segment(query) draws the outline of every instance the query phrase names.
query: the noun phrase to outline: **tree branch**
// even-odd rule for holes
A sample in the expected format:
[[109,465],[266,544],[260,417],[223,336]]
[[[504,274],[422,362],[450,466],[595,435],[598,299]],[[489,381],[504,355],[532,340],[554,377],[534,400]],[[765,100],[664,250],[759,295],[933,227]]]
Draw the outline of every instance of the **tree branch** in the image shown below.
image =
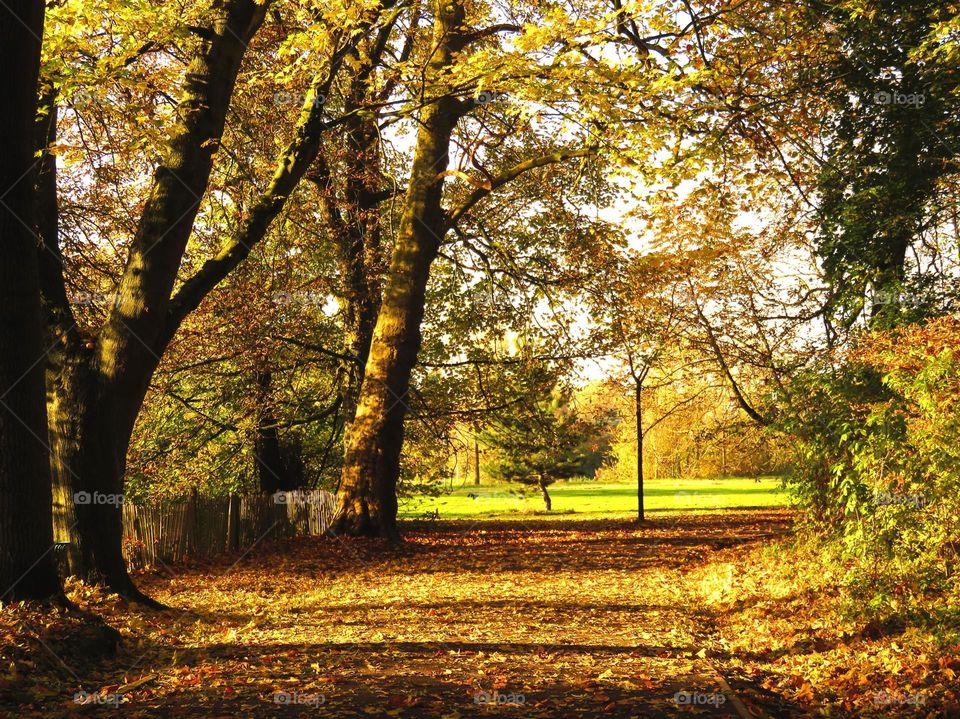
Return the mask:
[[596,154],[597,147],[564,150],[524,161],[478,186],[474,190],[460,206],[448,213],[447,218],[447,230],[452,229],[475,205],[488,196],[494,191],[529,171],[575,158],[589,157]]

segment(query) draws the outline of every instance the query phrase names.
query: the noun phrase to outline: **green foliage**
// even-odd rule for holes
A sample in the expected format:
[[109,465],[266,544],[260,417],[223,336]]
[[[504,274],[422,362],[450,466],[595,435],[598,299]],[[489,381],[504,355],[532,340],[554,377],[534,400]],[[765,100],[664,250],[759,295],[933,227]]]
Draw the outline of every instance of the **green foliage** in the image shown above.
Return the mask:
[[494,427],[482,433],[482,441],[493,450],[494,458],[486,464],[486,471],[497,480],[532,485],[548,485],[558,480],[578,476],[593,476],[608,447],[591,446],[593,438],[603,432],[599,423],[591,423],[578,416],[567,392],[557,391],[550,397],[500,415]]
[[960,556],[954,532],[960,518],[960,369],[960,324],[954,316],[893,332],[862,336],[855,350],[834,366],[800,375],[792,385],[784,405],[794,409],[785,413],[779,427],[797,437],[797,461],[789,482],[806,511],[808,527],[838,537],[851,563],[848,575],[850,585],[876,612],[899,611],[913,605],[919,598],[955,586]]
[[[951,12],[936,0],[895,1],[891,0],[837,3],[817,19],[818,24],[829,18],[839,47],[834,60],[823,65],[820,80],[834,109],[829,125],[830,142],[819,179],[822,224],[819,243],[828,276],[836,288],[836,310],[848,318],[861,313],[865,288],[873,288],[873,308],[868,314],[880,325],[891,326],[911,319],[901,303],[892,301],[891,295],[901,292],[907,253],[943,205],[941,179],[955,171],[954,150],[960,131],[957,100],[958,78],[955,68],[919,56],[940,21]],[[924,300],[908,303],[908,308],[931,302],[927,296],[911,294]]]

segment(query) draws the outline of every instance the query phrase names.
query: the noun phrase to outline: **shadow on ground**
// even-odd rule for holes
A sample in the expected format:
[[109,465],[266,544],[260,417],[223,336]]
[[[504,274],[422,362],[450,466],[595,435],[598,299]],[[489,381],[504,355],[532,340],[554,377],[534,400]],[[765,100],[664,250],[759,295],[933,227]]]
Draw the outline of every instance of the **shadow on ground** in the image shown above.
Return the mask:
[[[137,577],[144,589],[175,609],[160,614],[119,607],[110,619],[125,634],[118,656],[95,663],[71,656],[47,656],[39,660],[52,675],[47,696],[20,702],[19,716],[80,716],[118,712],[114,704],[77,705],[72,699],[77,690],[121,702],[122,713],[146,717],[290,716],[361,717],[625,717],[737,716],[729,699],[721,690],[715,661],[699,655],[700,610],[684,600],[685,573],[722,549],[746,548],[790,532],[790,515],[781,510],[662,515],[640,525],[627,521],[533,519],[529,521],[408,523],[404,545],[331,537],[284,540],[247,555]],[[774,716],[802,716],[747,682],[740,682],[736,691]]]

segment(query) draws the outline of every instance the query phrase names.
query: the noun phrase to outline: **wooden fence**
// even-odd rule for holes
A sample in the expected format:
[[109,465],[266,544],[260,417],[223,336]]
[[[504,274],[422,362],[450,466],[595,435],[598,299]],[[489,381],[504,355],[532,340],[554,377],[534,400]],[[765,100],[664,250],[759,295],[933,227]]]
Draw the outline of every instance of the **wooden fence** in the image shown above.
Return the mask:
[[322,534],[331,524],[335,506],[335,495],[323,490],[298,490],[270,495],[231,496],[204,498],[195,495],[183,501],[149,505],[123,503],[124,553],[131,570],[157,564],[178,562],[190,557],[199,557],[240,550],[267,539]]

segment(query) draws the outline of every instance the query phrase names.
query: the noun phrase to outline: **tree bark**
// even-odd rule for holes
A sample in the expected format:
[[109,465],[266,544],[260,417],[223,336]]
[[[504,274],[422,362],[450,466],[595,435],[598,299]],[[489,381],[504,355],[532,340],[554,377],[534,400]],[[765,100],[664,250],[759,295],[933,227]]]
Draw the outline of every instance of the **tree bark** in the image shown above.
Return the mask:
[[52,501],[46,432],[47,424],[44,388],[44,355],[38,250],[35,229],[37,221],[36,174],[34,155],[40,57],[45,5],[41,0],[8,0],[0,5],[0,69],[7,79],[0,109],[0,262],[0,600],[47,599],[61,593],[54,562],[51,508]]
[[[58,341],[47,368],[54,489],[58,539],[71,539],[70,570],[94,582],[103,583],[127,598],[159,607],[136,589],[128,575],[122,553],[122,492],[129,441],[150,381],[172,333],[167,332],[170,296],[222,135],[228,106],[247,44],[263,22],[268,5],[249,0],[234,0],[215,6],[209,33],[187,70],[179,121],[165,156],[157,170],[118,289],[118,298],[96,338],[78,338],[65,292],[55,224],[42,229],[47,252],[54,251],[58,262],[44,261],[43,274],[48,327]],[[56,212],[55,168],[48,168],[41,190],[47,207]]]
[[[310,177],[318,186],[325,223],[336,244],[338,268],[341,276],[340,301],[343,305],[344,357],[340,366],[340,396],[342,409],[344,436],[348,436],[355,413],[381,300],[382,282],[382,250],[381,205],[384,199],[396,195],[392,189],[384,193],[385,176],[382,167],[381,135],[378,110],[387,95],[372,94],[373,78],[387,49],[391,31],[399,14],[384,25],[366,53],[355,53],[357,72],[349,82],[344,111],[346,119],[341,145],[328,144],[329,158],[322,153],[317,157],[316,170]],[[331,171],[331,158],[342,156],[343,173],[342,202]],[[409,56],[411,36],[400,55]],[[411,28],[416,24],[416,14],[411,20]]]
[[[437,254],[444,231],[445,218],[442,206],[443,174],[448,166],[449,145],[453,127],[464,111],[464,105],[453,96],[443,95],[423,108],[404,210],[394,247],[381,307],[371,344],[354,421],[347,442],[344,465],[333,532],[399,539],[396,492],[411,373],[421,345],[421,328],[429,270]],[[465,15],[462,4],[457,1],[436,3],[432,52],[427,74],[428,82],[437,82],[452,62],[454,53],[464,45],[463,26]]]
[[[369,171],[352,161],[348,164],[345,191],[346,201],[343,208],[337,203],[331,170],[325,158],[318,157],[316,173],[311,177],[321,190],[324,219],[336,243],[338,268],[341,276],[340,300],[343,306],[344,356],[340,363],[340,395],[345,436],[349,435],[350,427],[354,418],[381,300],[381,279],[380,254],[381,236],[379,203],[376,199],[374,188],[380,179],[374,180]],[[347,152],[379,166],[379,137],[376,126],[368,129],[364,120],[351,123],[348,133]]]
[[73,499],[73,476],[78,474],[82,398],[79,391],[85,386],[79,375],[89,370],[91,355],[88,345],[81,336],[67,296],[63,275],[63,259],[59,243],[59,215],[56,156],[49,150],[57,140],[58,100],[53,83],[46,80],[41,91],[41,110],[37,118],[37,146],[41,152],[37,178],[38,228],[42,246],[38,254],[40,277],[46,333],[45,342],[48,348],[46,367],[47,412],[53,503],[53,540],[61,545],[60,560],[67,576],[83,574],[81,538],[78,531]]
[[642,398],[643,382],[636,379],[635,384],[636,433],[637,443],[637,486],[638,508],[638,521],[644,521],[645,517],[644,494],[644,479],[643,475],[644,469],[643,458],[644,446],[643,411]]

